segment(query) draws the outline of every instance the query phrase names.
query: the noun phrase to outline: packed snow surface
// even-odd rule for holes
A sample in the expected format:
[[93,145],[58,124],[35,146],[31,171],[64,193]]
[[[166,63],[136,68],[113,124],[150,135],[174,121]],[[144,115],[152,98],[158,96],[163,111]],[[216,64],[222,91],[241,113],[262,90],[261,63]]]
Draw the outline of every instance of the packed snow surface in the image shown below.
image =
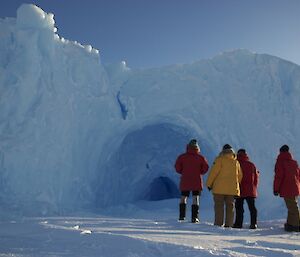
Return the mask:
[[[192,138],[198,138],[203,155],[209,160],[210,165],[225,143],[231,144],[235,149],[246,148],[250,157],[260,171],[260,180],[258,204],[260,217],[284,218],[282,201],[274,199],[272,194],[273,168],[279,147],[283,144],[288,144],[296,158],[300,158],[300,121],[299,116],[300,66],[270,55],[252,53],[246,50],[237,50],[223,53],[211,59],[188,64],[148,69],[129,69],[124,62],[105,66],[100,61],[99,50],[67,40],[58,35],[53,14],[45,12],[35,5],[24,4],[17,10],[17,17],[0,19],[0,204],[1,217],[13,213],[17,216],[65,214],[82,210],[100,212],[108,207],[143,201],[161,200],[177,197],[179,176],[174,172],[174,163],[177,156],[185,151],[186,143]],[[205,188],[201,197],[202,207],[212,209],[211,196]]]
[[[103,215],[83,215],[68,217],[56,217],[26,218],[1,222],[0,239],[0,256],[7,257],[13,256],[24,257],[54,256],[85,257],[95,256],[110,257],[199,257],[227,256],[232,257],[256,257],[260,256],[271,257],[300,257],[299,233],[288,233],[283,230],[283,220],[276,220],[260,222],[258,230],[249,230],[247,226],[243,229],[237,229],[216,227],[209,221],[204,221],[197,224],[186,222],[180,223],[176,221],[177,216],[174,208],[175,202],[166,200],[151,204],[145,204],[138,207],[127,206],[125,214],[123,209],[114,209],[118,212],[122,212],[122,218],[114,216],[111,211],[109,216]],[[205,220],[210,220],[211,213],[200,212],[200,216]],[[157,211],[152,211],[155,206]]]

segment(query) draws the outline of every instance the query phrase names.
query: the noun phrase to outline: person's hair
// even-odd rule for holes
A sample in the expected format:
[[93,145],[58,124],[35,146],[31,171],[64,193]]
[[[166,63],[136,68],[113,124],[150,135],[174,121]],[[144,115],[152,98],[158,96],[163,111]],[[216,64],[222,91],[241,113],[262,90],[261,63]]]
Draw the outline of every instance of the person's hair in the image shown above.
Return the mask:
[[280,147],[280,152],[289,152],[289,146],[288,145],[284,145]]
[[233,149],[232,148],[229,144],[225,144],[223,147],[223,150],[229,149]]
[[241,153],[246,154],[246,150],[244,149],[239,149],[237,153],[240,154]]

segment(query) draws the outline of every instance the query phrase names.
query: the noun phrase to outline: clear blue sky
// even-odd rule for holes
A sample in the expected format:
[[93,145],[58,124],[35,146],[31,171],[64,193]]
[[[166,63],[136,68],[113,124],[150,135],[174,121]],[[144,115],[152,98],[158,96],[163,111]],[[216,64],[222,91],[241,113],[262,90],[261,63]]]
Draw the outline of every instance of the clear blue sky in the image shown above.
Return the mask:
[[101,59],[102,63],[113,63],[125,60],[129,67],[157,67],[170,64],[181,63],[188,63],[213,56],[221,52],[238,48],[245,48],[258,53],[268,53],[300,64],[300,0],[34,0],[30,1],[12,0],[1,0],[0,7],[0,17],[15,17],[17,8],[23,2],[36,4],[45,11],[54,13],[59,35],[67,39],[75,40],[83,44],[89,44],[100,50]]

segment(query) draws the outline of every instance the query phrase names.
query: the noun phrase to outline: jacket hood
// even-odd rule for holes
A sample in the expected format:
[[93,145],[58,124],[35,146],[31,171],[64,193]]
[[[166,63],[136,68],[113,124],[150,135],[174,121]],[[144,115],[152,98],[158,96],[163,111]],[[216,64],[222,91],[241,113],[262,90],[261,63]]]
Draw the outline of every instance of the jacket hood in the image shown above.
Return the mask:
[[237,159],[240,161],[249,161],[249,158],[247,154],[245,153],[241,153],[237,154]]
[[278,155],[277,159],[280,160],[292,160],[293,158],[291,153],[289,152],[282,152]]

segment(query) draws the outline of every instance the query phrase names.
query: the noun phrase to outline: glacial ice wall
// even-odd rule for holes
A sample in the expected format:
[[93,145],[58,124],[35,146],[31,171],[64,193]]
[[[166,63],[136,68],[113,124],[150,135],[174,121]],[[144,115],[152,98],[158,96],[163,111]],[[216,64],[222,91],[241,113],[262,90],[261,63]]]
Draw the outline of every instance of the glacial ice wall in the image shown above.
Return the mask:
[[[229,143],[236,149],[245,147],[261,173],[259,205],[270,202],[269,213],[280,201],[272,201],[272,190],[273,168],[278,149],[283,144],[289,144],[296,158],[300,158],[299,138],[299,120],[300,70],[299,66],[276,57],[239,50],[223,53],[211,59],[189,64],[142,70],[129,69],[124,62],[108,66],[101,64],[98,50],[88,46],[66,40],[58,35],[53,14],[49,14],[34,5],[23,4],[18,10],[16,18],[0,19],[0,205],[2,210],[16,210],[22,214],[61,214],[84,208],[93,209],[104,206],[144,200],[158,200],[179,195],[176,189],[179,178],[172,168],[177,155],[185,151],[185,145],[191,137],[198,139],[203,153],[211,164],[224,143]],[[202,196],[204,205],[209,199],[208,192],[204,191]]]
[[17,18],[4,19],[0,21],[0,88],[1,92],[0,105],[1,152],[0,199],[2,205],[16,206],[26,213],[46,213],[50,211],[59,212],[64,209],[73,208],[90,198],[89,186],[97,166],[98,154],[106,137],[110,133],[108,124],[114,125],[114,118],[119,116],[118,108],[108,87],[106,72],[100,62],[98,51],[89,46],[83,46],[78,43],[69,41],[59,37],[54,26],[53,14],[47,14],[36,6],[24,4],[17,10]]

